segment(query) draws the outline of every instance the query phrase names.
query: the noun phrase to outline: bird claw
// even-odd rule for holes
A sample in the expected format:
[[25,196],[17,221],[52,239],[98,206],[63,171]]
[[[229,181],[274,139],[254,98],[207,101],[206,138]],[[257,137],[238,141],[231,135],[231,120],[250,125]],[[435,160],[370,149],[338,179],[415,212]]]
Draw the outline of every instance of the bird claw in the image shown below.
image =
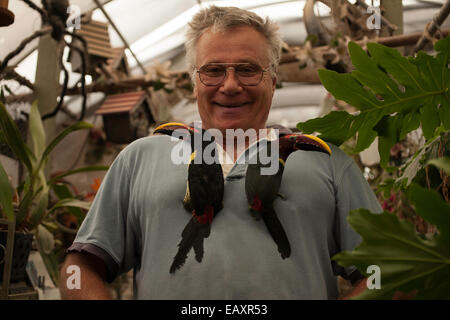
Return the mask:
[[287,199],[286,196],[282,195],[284,194],[278,193],[278,197],[279,197],[284,201],[288,200]]

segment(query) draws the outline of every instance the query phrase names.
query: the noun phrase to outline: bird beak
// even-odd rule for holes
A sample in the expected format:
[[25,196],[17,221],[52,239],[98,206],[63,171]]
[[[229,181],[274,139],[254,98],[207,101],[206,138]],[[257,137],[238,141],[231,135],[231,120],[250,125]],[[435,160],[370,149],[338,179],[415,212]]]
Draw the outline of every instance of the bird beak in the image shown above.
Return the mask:
[[330,157],[332,153],[330,147],[321,139],[315,136],[309,135],[299,135],[296,140],[295,144],[295,148],[299,149],[300,150],[309,150],[322,152],[328,154]]
[[162,134],[171,135],[173,131],[177,130],[178,129],[184,129],[189,130],[189,127],[182,123],[174,122],[168,122],[170,123],[166,123],[159,126],[153,131],[153,134]]

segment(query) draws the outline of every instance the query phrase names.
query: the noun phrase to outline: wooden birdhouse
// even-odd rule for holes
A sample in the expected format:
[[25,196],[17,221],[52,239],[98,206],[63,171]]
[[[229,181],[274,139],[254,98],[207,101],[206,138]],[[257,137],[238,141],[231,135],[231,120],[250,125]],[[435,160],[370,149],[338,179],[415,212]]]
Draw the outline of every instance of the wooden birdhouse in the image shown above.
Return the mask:
[[107,60],[106,65],[99,66],[98,72],[102,73],[107,80],[118,81],[121,79],[127,79],[130,75],[130,71],[126,56],[124,47],[111,48],[114,55],[114,57]]
[[130,75],[130,71],[127,59],[125,52],[125,47],[118,47],[116,48],[112,48],[112,51],[114,55],[114,58],[108,59],[107,63],[111,68],[123,74],[128,76]]
[[8,10],[8,0],[0,0],[0,27],[7,26],[11,25],[14,21],[15,17],[14,13],[12,11]]
[[148,130],[151,124],[155,122],[150,106],[150,101],[145,91],[138,92],[132,92],[110,95],[106,99],[102,106],[96,112],[96,114],[102,115],[104,128],[108,141],[119,144],[125,144],[130,143],[135,140],[142,137],[148,136]]
[[[86,58],[89,59],[88,68],[85,72],[92,76],[94,80],[98,78],[99,75],[96,70],[100,65],[107,63],[108,59],[114,59],[117,55],[111,47],[108,29],[108,25],[109,24],[97,21],[91,20],[87,23],[81,23],[80,29],[75,30],[76,34],[81,36],[86,40],[88,55]],[[82,72],[82,60],[78,51],[72,49],[69,54],[68,60],[72,66],[72,71],[80,73]],[[83,48],[82,43],[74,37],[72,45],[80,49]]]

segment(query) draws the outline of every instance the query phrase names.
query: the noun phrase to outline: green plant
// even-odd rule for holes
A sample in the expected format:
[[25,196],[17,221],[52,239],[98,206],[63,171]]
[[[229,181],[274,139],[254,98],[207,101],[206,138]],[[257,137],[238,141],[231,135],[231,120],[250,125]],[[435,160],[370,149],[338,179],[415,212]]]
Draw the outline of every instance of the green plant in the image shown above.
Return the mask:
[[[31,148],[23,140],[15,123],[8,113],[4,105],[0,102],[0,143],[6,143],[11,149],[25,169],[24,179],[15,190],[14,190],[2,165],[0,163],[0,216],[4,216],[11,221],[15,221],[16,231],[22,231],[36,234],[40,251],[46,263],[53,259],[50,254],[54,246],[54,240],[52,234],[56,210],[67,207],[73,213],[78,213],[77,218],[80,222],[84,217],[80,208],[88,210],[90,203],[76,198],[66,193],[62,195],[59,179],[66,176],[82,172],[101,170],[107,170],[108,166],[91,166],[61,173],[49,179],[46,178],[45,170],[51,151],[69,134],[77,130],[91,128],[92,124],[85,122],[78,122],[61,131],[47,146],[45,133],[36,102],[31,106],[29,117],[29,133],[31,137]],[[54,203],[49,202],[51,191],[58,195],[60,199]],[[52,270],[57,269],[53,266]]]
[[[450,281],[448,277],[450,270],[450,208],[448,191],[450,128],[450,104],[449,94],[450,74],[448,69],[450,46],[450,36],[436,43],[434,56],[419,51],[416,57],[405,58],[396,50],[374,43],[367,43],[369,55],[354,43],[349,43],[349,51],[355,70],[348,74],[340,74],[326,70],[319,70],[320,78],[326,89],[338,99],[343,100],[359,110],[358,114],[350,114],[344,111],[332,112],[320,119],[315,119],[296,125],[304,133],[320,132],[322,138],[338,145],[356,136],[358,141],[352,152],[357,153],[369,147],[375,138],[379,138],[378,147],[382,166],[389,174],[389,179],[385,179],[378,187],[387,197],[394,191],[404,193],[417,215],[433,226],[433,232],[419,233],[413,224],[386,211],[378,215],[362,209],[352,211],[348,219],[350,224],[362,237],[362,243],[352,252],[342,252],[332,258],[344,266],[355,265],[362,274],[368,276],[367,267],[371,265],[379,265],[381,273],[381,289],[367,290],[357,298],[362,299],[390,299],[397,290],[407,292],[415,290],[417,299],[450,299]],[[421,127],[426,143],[400,168],[389,166],[390,151],[393,146],[405,139],[408,133]]]
[[376,137],[379,136],[379,149],[382,166],[387,168],[390,148],[396,143],[404,139],[408,133],[416,129],[421,125],[425,138],[430,141],[444,131],[450,129],[450,110],[449,87],[450,75],[448,71],[448,66],[450,47],[450,36],[436,43],[435,49],[439,52],[436,57],[428,55],[424,52],[419,52],[416,58],[404,58],[397,50],[375,43],[367,43],[370,58],[358,44],[350,42],[348,47],[355,70],[349,74],[341,74],[328,70],[319,70],[320,79],[325,88],[334,95],[336,99],[342,100],[357,108],[360,113],[353,115],[343,111],[334,111],[319,119],[313,119],[297,125],[300,130],[306,133],[321,132],[320,137],[335,144],[339,145],[357,135],[357,143],[353,152],[360,152],[369,147]]

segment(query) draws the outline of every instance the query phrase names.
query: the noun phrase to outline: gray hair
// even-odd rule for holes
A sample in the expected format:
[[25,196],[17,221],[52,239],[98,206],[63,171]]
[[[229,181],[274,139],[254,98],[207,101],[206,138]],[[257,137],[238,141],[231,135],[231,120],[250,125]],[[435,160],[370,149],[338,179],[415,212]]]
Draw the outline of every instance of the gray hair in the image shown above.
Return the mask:
[[[259,16],[252,12],[235,7],[223,7],[211,6],[196,13],[188,25],[189,27],[186,36],[186,41],[185,45],[186,51],[186,57],[189,69],[193,71],[196,64],[196,52],[198,40],[204,32],[211,28],[213,32],[221,32],[228,31],[236,27],[243,26],[250,26],[263,35],[267,41],[269,49],[268,56],[270,63],[270,73],[273,78],[275,76],[278,66],[280,60],[282,41],[278,31],[279,26],[268,18],[264,20]],[[194,73],[191,71],[191,76],[194,81]]]

